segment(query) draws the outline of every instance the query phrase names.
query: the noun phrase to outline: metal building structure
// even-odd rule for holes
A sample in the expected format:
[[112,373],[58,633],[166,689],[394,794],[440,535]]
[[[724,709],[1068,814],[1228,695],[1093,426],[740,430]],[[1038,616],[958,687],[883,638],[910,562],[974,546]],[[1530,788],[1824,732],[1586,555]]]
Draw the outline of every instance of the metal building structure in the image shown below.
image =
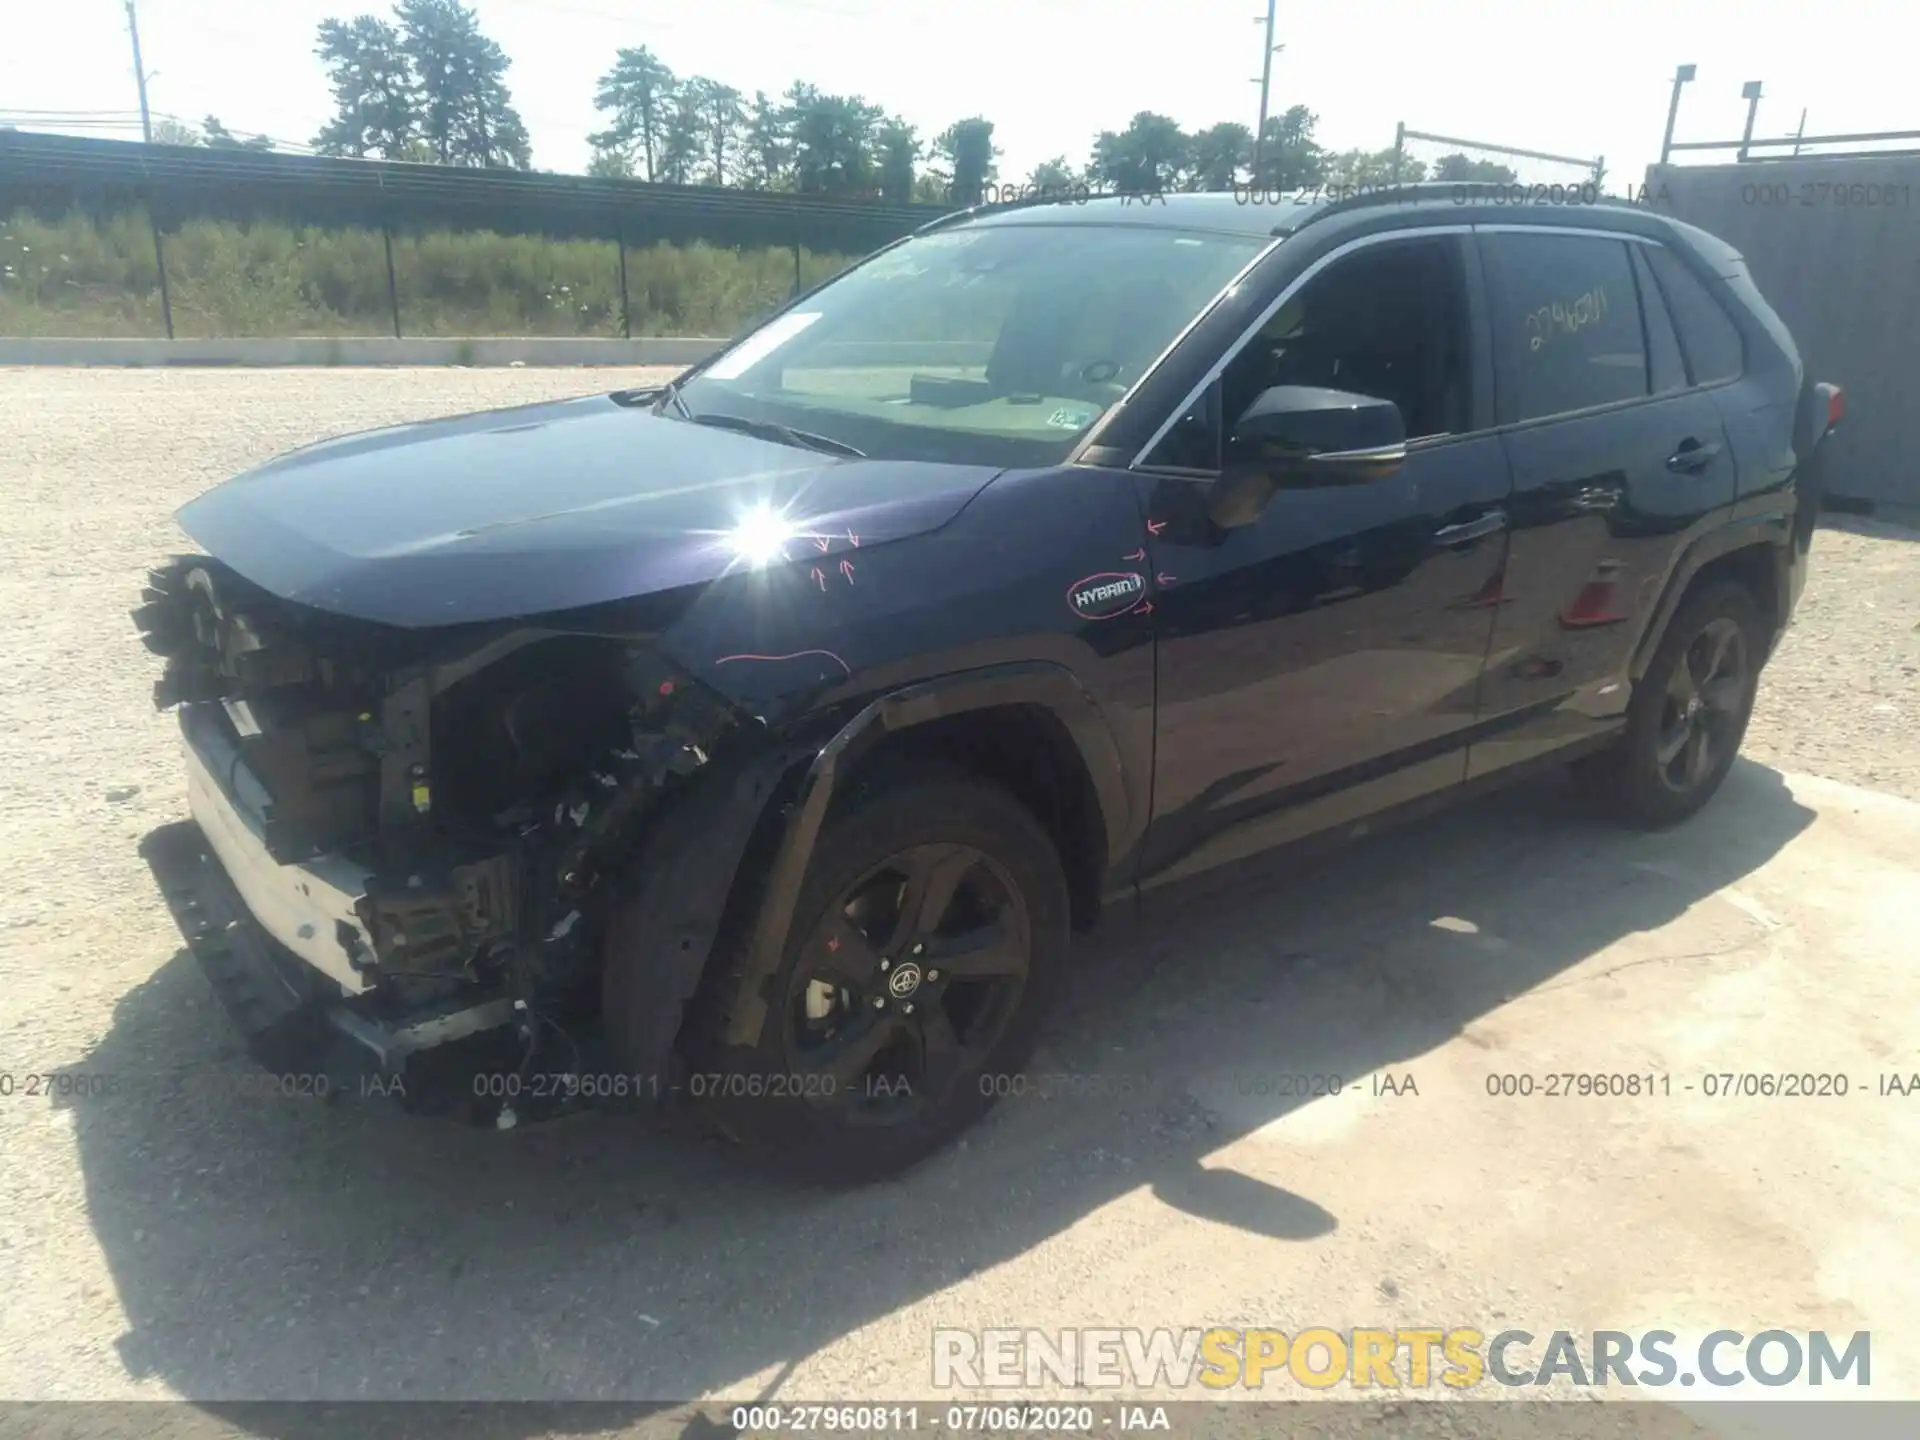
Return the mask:
[[1646,176],[1649,203],[1720,237],[1743,253],[1759,288],[1795,335],[1812,376],[1844,385],[1848,399],[1846,421],[1835,436],[1826,475],[1829,496],[1860,505],[1920,506],[1920,407],[1914,400],[1920,378],[1920,154],[1803,156],[1702,166],[1651,165]]

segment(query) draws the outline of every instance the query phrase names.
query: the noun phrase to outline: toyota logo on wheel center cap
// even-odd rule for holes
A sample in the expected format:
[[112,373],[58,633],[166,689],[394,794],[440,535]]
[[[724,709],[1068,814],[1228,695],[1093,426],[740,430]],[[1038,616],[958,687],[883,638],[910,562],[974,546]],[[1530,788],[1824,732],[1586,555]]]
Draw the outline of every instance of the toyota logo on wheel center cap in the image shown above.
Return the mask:
[[919,966],[912,962],[904,962],[894,969],[889,976],[888,985],[891,992],[895,997],[903,998],[912,994],[918,989],[922,978],[922,973]]

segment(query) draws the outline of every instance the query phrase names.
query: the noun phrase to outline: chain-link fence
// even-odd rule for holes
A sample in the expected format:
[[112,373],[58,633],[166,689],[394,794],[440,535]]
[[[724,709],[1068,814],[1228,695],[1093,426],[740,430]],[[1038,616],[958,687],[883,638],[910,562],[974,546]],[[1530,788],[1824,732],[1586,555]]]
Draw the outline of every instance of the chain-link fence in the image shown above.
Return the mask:
[[1401,124],[1397,128],[1393,150],[1392,181],[1397,184],[1444,181],[1567,187],[1572,190],[1597,193],[1604,184],[1607,172],[1603,157],[1572,157],[1512,146],[1476,141],[1416,130]]

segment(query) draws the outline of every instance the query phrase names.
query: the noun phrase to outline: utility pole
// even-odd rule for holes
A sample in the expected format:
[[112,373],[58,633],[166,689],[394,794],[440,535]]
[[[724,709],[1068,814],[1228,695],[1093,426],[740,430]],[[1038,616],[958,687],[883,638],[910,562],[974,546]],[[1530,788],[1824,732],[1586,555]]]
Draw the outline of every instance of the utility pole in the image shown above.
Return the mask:
[[[170,341],[175,338],[168,283],[158,193],[149,192],[147,207],[155,254],[157,284],[166,338]],[[144,142],[152,144],[152,131],[146,86],[147,76],[141,55],[134,0],[125,0],[132,46],[134,70],[138,89]]]
[[[1261,184],[1261,167],[1269,105],[1272,58],[1276,48],[1274,43],[1276,0],[1268,0],[1264,21],[1264,37],[1262,74],[1259,79],[1260,89],[1259,116],[1254,141],[1251,180],[1256,187]],[[1258,24],[1261,17],[1253,17]]]
[[1737,153],[1737,160],[1742,163],[1750,159],[1749,150],[1756,121],[1758,105],[1762,97],[1763,81],[1752,81],[1743,85],[1741,95],[1748,103],[1745,126],[1740,147]]
[[1697,68],[1694,64],[1678,65],[1673,81],[1669,109],[1661,148],[1660,163],[1665,166],[1669,162],[1683,85],[1695,80]]
[[138,89],[139,102],[144,139],[146,143],[152,143],[152,131],[146,85],[147,77],[142,60],[135,7],[135,0],[124,0],[126,9],[132,45],[134,71]]

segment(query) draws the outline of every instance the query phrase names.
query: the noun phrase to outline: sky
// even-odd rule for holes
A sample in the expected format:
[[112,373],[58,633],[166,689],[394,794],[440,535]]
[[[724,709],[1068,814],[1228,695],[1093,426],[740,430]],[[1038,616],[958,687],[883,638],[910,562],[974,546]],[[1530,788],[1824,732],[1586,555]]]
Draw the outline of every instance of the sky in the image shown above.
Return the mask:
[[[1389,147],[1398,121],[1413,129],[1570,156],[1605,156],[1610,193],[1638,182],[1657,154],[1675,65],[1699,66],[1681,106],[1677,139],[1737,139],[1744,121],[1743,81],[1766,83],[1756,134],[1792,134],[1805,107],[1809,134],[1920,127],[1912,0],[1831,0],[1820,8],[1774,0],[1473,0],[1442,6],[1407,0],[1278,1],[1272,110],[1303,103],[1320,117],[1316,138],[1330,149]],[[857,93],[931,134],[976,112],[995,122],[1002,179],[1017,180],[1055,154],[1082,165],[1095,135],[1148,108],[1192,127],[1257,117],[1264,12],[1258,0],[642,0],[473,0],[483,27],[513,59],[507,82],[530,130],[536,167],[575,172],[587,161],[594,84],[620,46],[648,45],[673,69],[776,95],[797,78],[834,93]],[[332,112],[324,74],[312,51],[318,21],[386,7],[345,0],[137,0],[152,110],[195,120],[211,112],[229,127],[308,143]],[[135,112],[137,103],[123,0],[0,0],[9,42],[0,55],[0,123],[64,128],[16,118],[24,110]],[[1523,179],[1578,179],[1568,167],[1522,165]]]

